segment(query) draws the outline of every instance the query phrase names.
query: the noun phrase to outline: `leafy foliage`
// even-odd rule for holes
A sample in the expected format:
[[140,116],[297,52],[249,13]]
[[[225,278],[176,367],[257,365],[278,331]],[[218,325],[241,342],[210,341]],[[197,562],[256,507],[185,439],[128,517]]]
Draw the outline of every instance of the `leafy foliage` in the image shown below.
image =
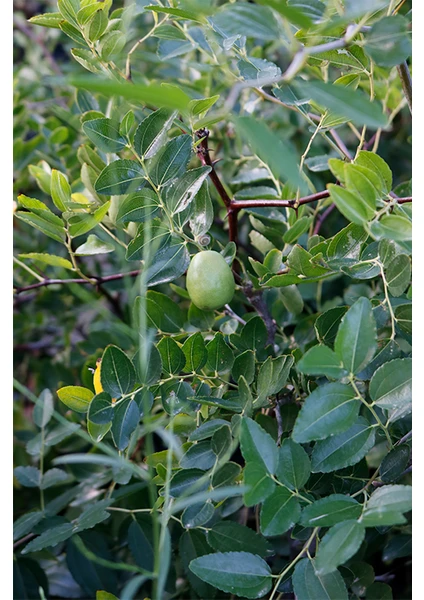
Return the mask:
[[[134,2],[51,0],[39,16],[16,11],[15,134],[15,479],[14,566],[15,596],[21,598],[259,598],[296,597],[300,600],[410,597],[411,483],[412,219],[408,61],[410,57],[410,2],[222,1]],[[187,270],[200,263],[193,286],[187,285]],[[227,279],[216,282],[217,263]]]

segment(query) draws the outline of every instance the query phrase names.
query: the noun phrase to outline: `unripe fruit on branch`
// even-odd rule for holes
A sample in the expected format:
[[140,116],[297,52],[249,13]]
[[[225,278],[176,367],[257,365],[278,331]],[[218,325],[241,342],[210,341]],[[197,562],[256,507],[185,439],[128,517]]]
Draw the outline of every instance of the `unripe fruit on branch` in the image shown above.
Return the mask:
[[231,301],[233,297],[235,289],[235,281],[231,270],[222,255],[214,251],[201,251],[193,257],[187,272],[187,278],[186,280],[187,290],[192,301],[197,307],[203,310],[211,310],[220,308]]

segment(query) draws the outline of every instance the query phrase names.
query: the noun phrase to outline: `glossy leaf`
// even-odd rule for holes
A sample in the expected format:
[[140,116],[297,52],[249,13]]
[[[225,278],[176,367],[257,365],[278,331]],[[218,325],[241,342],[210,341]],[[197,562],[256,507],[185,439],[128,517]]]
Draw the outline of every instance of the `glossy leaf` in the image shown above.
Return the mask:
[[260,514],[260,528],[263,535],[268,536],[275,536],[283,534],[289,529],[298,521],[300,514],[300,506],[297,500],[290,491],[282,487],[277,487],[273,493],[264,500]]
[[279,481],[291,489],[297,490],[303,487],[308,480],[311,473],[311,465],[309,457],[305,450],[298,444],[289,438],[283,440],[278,452],[278,467],[276,471],[276,475]]
[[317,575],[324,575],[335,571],[339,565],[343,564],[356,554],[364,539],[365,535],[365,529],[363,525],[354,520],[348,520],[331,527],[321,541],[318,551],[315,558],[315,566]]
[[308,505],[303,509],[300,522],[304,527],[330,527],[337,524],[360,517],[362,510],[362,506],[353,498],[347,495],[339,494],[332,494]]
[[322,600],[322,598],[327,598],[333,600],[348,600],[348,593],[343,579],[339,572],[335,571],[326,575],[318,575],[315,570],[314,561],[304,558],[296,565],[293,576],[293,585],[296,596],[300,599],[305,600]]
[[342,361],[345,368],[351,373],[358,373],[370,362],[374,355],[376,348],[376,326],[370,301],[366,298],[362,297],[357,300],[343,317],[335,341],[335,352]]
[[412,399],[412,360],[407,358],[405,359],[395,359],[384,364],[376,370],[370,382],[369,391],[372,400],[379,406],[383,408],[401,408],[409,404]]
[[248,417],[243,417],[241,425],[241,433],[240,444],[242,453],[245,461],[255,463],[259,465],[271,474],[275,474],[278,463],[278,456],[277,447],[274,441],[268,433],[257,423]]
[[312,472],[321,472],[328,473],[355,464],[361,460],[374,445],[375,433],[375,429],[363,417],[359,417],[358,421],[345,431],[328,438],[315,444],[311,459],[312,467]]
[[220,553],[221,552],[202,556],[191,561],[190,566],[190,570],[201,579],[223,591],[247,598],[259,598],[263,596],[270,590],[272,582],[270,569],[266,562],[260,557],[250,553],[244,552],[232,552]]
[[114,398],[122,396],[131,391],[135,383],[135,371],[131,362],[124,352],[116,346],[111,345],[106,348],[102,358],[101,371],[101,384],[104,391],[108,393]]
[[328,383],[317,388],[307,397],[296,420],[293,430],[293,438],[296,442],[303,443],[313,440],[322,440],[347,430],[354,424],[358,416],[360,405],[360,401],[352,387],[348,385],[339,383]]

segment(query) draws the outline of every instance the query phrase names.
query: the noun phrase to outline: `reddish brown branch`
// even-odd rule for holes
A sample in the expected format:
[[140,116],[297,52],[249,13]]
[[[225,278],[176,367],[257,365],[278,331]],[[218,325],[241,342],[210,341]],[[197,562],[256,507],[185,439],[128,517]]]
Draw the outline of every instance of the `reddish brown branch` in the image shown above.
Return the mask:
[[229,240],[237,243],[237,214],[239,209],[233,206],[233,202],[228,194],[219,177],[215,169],[214,164],[210,156],[210,153],[208,145],[209,131],[206,129],[201,129],[196,132],[197,137],[201,140],[196,149],[197,154],[203,165],[212,167],[209,176],[212,182],[223,202],[227,210],[227,214],[229,227]]
[[69,279],[46,279],[40,282],[19,288],[15,288],[15,293],[17,294],[34,289],[54,285],[64,285],[68,284],[91,285],[98,286],[105,283],[122,279],[125,277],[135,277],[140,274],[141,270],[136,270],[125,273],[121,273],[102,277],[91,277],[91,280],[81,278]]
[[[273,199],[254,199],[252,200],[247,200],[243,201],[239,200],[232,200],[231,205],[233,209],[240,210],[244,208],[255,208],[260,207],[265,208],[269,207],[290,208],[294,208],[296,204],[296,199],[283,200],[279,199],[271,200]],[[330,196],[328,189],[320,192],[300,198],[297,204],[298,206],[316,201]]]

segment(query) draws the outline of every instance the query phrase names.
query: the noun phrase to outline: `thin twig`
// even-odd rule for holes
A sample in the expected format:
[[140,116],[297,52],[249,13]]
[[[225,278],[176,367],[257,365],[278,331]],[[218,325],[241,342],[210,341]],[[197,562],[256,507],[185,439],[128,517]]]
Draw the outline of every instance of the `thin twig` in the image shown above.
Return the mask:
[[26,291],[42,287],[53,285],[59,285],[76,284],[85,285],[90,284],[98,287],[101,284],[122,279],[126,277],[137,277],[141,272],[140,270],[136,270],[125,273],[120,273],[102,277],[91,277],[91,280],[81,278],[69,279],[46,279],[38,283],[14,289],[16,295]]
[[234,207],[233,202],[228,194],[219,177],[215,169],[214,164],[210,156],[210,153],[208,145],[209,131],[206,129],[201,129],[196,132],[197,137],[201,140],[196,149],[197,154],[203,165],[212,167],[209,176],[212,182],[223,202],[227,210],[227,214],[229,227],[229,240],[237,243],[237,218],[238,208]]

